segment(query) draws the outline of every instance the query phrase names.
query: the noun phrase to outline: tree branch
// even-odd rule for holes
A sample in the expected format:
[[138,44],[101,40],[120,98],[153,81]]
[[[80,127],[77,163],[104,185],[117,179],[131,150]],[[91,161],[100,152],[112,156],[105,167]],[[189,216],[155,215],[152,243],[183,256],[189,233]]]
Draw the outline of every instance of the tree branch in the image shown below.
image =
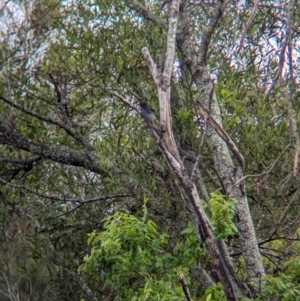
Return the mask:
[[10,126],[1,121],[0,122],[0,144],[6,145],[10,145],[19,149],[25,150],[43,158],[49,159],[59,163],[83,167],[91,171],[106,177],[108,176],[108,172],[104,171],[100,166],[97,160],[94,159],[86,153],[79,152],[65,146],[50,146],[40,143],[34,141],[23,136],[14,129],[12,130]]
[[245,167],[244,163],[244,159],[238,148],[236,146],[232,140],[229,136],[219,124],[215,121],[213,117],[209,115],[209,114],[202,104],[198,101],[197,102],[197,106],[199,110],[199,112],[208,122],[228,146],[232,152],[235,156],[241,167],[241,168],[243,172]]
[[0,99],[1,99],[6,103],[22,112],[27,114],[38,119],[54,125],[58,126],[63,129],[76,140],[79,142],[84,146],[86,150],[91,151],[93,150],[93,148],[76,130],[69,125],[59,122],[47,116],[42,115],[31,111],[7,98],[1,95],[0,94]]
[[289,144],[281,153],[275,161],[268,169],[268,170],[260,174],[247,175],[238,180],[234,185],[235,186],[247,179],[250,178],[256,177],[260,177],[262,176],[270,173],[276,165],[280,159],[288,149],[291,145]]
[[168,26],[166,22],[161,18],[154,14],[139,2],[136,0],[130,0],[131,5],[135,11],[139,12],[146,20],[150,20],[151,21],[161,28],[165,30],[169,29],[168,28]]
[[11,182],[18,174],[19,172],[23,170],[24,172],[22,176],[19,179],[21,178],[30,171],[33,167],[33,163],[34,163],[42,159],[40,156],[34,156],[23,160],[19,159],[8,158],[6,157],[0,158],[0,162],[6,163],[10,164],[14,166],[14,168],[9,170],[2,175],[6,177],[6,182]]
[[0,182],[9,186],[13,188],[22,189],[23,189],[33,194],[45,199],[49,199],[53,201],[66,202],[81,203],[80,207],[81,206],[87,203],[97,202],[99,201],[106,200],[114,198],[119,198],[130,197],[133,195],[131,194],[118,194],[105,196],[92,198],[84,200],[76,198],[67,198],[63,197],[63,198],[56,195],[54,195],[42,194],[27,187],[22,185],[16,185],[9,183],[6,181],[0,178]]
[[200,46],[200,62],[206,64],[206,59],[208,48],[210,44],[212,35],[218,22],[218,21],[222,15],[229,1],[228,0],[224,0],[224,1],[219,0],[214,10],[213,17],[211,18],[206,30],[204,32],[202,36],[202,40]]
[[[67,215],[75,211],[84,205],[88,203],[96,202],[106,200],[118,198],[123,198],[133,196],[131,195],[110,195],[112,196],[108,196],[95,198],[84,200],[76,199],[78,200],[73,200],[70,202],[77,203],[74,207],[66,212],[53,216],[51,216],[45,219],[46,220],[52,219]],[[67,202],[67,199],[66,200]]]
[[255,0],[254,2],[254,6],[251,13],[249,18],[246,23],[244,28],[241,34],[241,37],[240,42],[238,48],[237,52],[238,51],[242,48],[245,38],[247,32],[256,15],[258,7],[259,0]]

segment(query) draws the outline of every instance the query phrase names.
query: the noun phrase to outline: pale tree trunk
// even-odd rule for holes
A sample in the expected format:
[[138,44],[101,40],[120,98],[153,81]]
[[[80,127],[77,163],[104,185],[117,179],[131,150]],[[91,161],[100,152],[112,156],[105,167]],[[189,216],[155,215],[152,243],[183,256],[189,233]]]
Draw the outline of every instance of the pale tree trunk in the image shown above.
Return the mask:
[[[243,176],[244,166],[241,164],[234,165],[230,152],[232,151],[224,140],[216,131],[210,130],[208,133],[208,141],[213,151],[215,165],[220,178],[228,196],[234,197],[237,201],[236,208],[236,223],[239,233],[242,251],[245,259],[249,279],[261,277],[265,274],[260,254],[253,224],[250,212],[244,187],[244,183],[240,180]],[[215,17],[212,19],[206,31],[203,35],[200,50],[197,52],[192,42],[189,27],[189,22],[188,17],[183,9],[181,16],[182,30],[177,36],[177,44],[184,58],[184,62],[193,76],[193,80],[197,87],[199,95],[199,99],[209,114],[222,129],[221,114],[216,96],[214,92],[213,83],[207,70],[206,55],[212,32],[226,5],[226,1],[216,6]],[[235,158],[240,162],[239,158]]]

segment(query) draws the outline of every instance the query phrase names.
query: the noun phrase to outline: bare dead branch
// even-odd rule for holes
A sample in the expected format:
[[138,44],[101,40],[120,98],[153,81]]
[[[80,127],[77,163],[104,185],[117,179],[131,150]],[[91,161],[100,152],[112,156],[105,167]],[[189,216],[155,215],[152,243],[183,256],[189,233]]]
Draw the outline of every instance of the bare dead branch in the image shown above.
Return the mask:
[[235,156],[240,165],[241,169],[244,171],[245,166],[244,165],[244,160],[242,155],[232,140],[229,136],[220,125],[216,122],[212,116],[209,116],[209,114],[202,104],[198,101],[197,103],[199,111],[199,112],[203,117],[203,118],[207,119],[209,124],[213,127],[218,134],[224,141],[228,146],[232,152]]
[[165,158],[180,184],[178,189],[183,191],[184,198],[188,209],[196,217],[192,219],[198,234],[199,240],[205,243],[207,247],[218,274],[219,278],[223,285],[226,295],[229,300],[237,300],[238,285],[230,275],[228,267],[223,258],[219,247],[214,237],[212,227],[200,202],[199,195],[194,182],[192,182],[183,164],[173,136],[173,132],[171,126],[170,101],[170,83],[174,61],[175,49],[175,43],[177,23],[179,8],[179,1],[173,0],[171,4],[170,11],[168,38],[166,60],[160,82],[156,82],[157,75],[156,70],[153,72],[155,66],[147,49],[143,48],[143,54],[151,72],[157,87],[160,109],[162,139],[157,140],[158,145],[165,157]]
[[180,282],[182,286],[183,291],[185,295],[187,301],[192,301],[191,295],[187,284],[185,280],[185,278],[183,273],[184,272],[180,270],[179,275]]
[[141,51],[142,51],[143,56],[148,66],[154,81],[158,89],[160,87],[161,83],[161,75],[158,71],[157,67],[152,58],[147,47],[143,47]]
[[109,93],[118,98],[129,107],[135,111],[140,114],[140,110],[133,104],[125,98],[116,92],[109,90],[107,90]]
[[174,61],[176,42],[176,35],[178,19],[179,7],[179,0],[174,0],[171,2],[170,11],[169,25],[168,32],[167,45],[167,49],[164,67],[164,70],[162,76],[162,90],[165,91],[170,87],[172,73]]

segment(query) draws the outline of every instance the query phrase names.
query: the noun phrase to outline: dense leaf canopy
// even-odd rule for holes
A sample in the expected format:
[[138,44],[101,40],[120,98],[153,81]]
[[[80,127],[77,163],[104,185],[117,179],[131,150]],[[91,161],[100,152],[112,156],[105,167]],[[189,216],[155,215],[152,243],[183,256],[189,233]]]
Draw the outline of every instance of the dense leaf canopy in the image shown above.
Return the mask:
[[[253,300],[299,300],[300,288],[299,244],[300,156],[300,96],[299,92],[300,32],[300,5],[298,1],[181,1],[176,11],[176,1],[98,0],[25,0],[3,1],[0,7],[0,237],[1,244],[0,300],[189,300],[189,293],[194,300],[238,300],[241,296]],[[144,122],[139,105],[142,101],[152,108],[156,117],[154,129]],[[170,83],[166,80],[169,71]]]

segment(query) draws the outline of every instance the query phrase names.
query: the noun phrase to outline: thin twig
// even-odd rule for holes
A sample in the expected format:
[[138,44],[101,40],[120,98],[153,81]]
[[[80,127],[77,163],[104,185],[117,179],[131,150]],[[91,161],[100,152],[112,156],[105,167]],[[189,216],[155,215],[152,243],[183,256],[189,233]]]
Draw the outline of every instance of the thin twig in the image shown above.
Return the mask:
[[241,182],[249,178],[257,177],[261,177],[262,176],[270,173],[276,165],[280,159],[288,149],[291,145],[289,144],[281,153],[275,161],[270,167],[268,170],[260,174],[247,175],[237,181],[233,186],[235,186],[239,184]]
[[43,194],[33,190],[25,186],[21,185],[16,185],[9,183],[6,181],[0,178],[0,183],[6,184],[7,185],[13,188],[22,189],[23,189],[42,198],[49,199],[53,201],[70,202],[82,203],[83,204],[100,201],[103,200],[114,198],[129,197],[133,195],[127,194],[119,194],[106,196],[93,198],[84,200],[76,198],[69,198],[61,197],[54,195]]
[[140,114],[140,110],[136,107],[137,106],[133,104],[125,98],[116,92],[115,92],[111,90],[107,90],[110,94],[118,98],[124,103],[128,106],[135,111]]
[[77,201],[77,205],[73,208],[63,213],[53,216],[51,216],[45,219],[45,221],[49,220],[50,219],[58,218],[69,214],[75,211],[86,204],[89,203],[106,200],[119,198],[124,197],[129,197],[133,195],[113,195],[111,196],[99,197],[97,198],[85,200],[81,200]]
[[272,238],[277,232],[281,227],[285,221],[287,216],[287,213],[290,208],[295,201],[298,200],[299,194],[300,194],[300,190],[297,191],[297,192],[289,203],[286,207],[280,218],[279,222],[276,225],[276,226],[275,230],[271,233],[270,238]]
[[[261,252],[261,255],[265,257],[273,263],[276,267],[278,269],[281,271],[282,269],[278,266],[274,260],[269,257],[273,255],[263,252]],[[272,256],[275,257],[277,259],[283,259],[281,258],[277,258],[276,256]]]

